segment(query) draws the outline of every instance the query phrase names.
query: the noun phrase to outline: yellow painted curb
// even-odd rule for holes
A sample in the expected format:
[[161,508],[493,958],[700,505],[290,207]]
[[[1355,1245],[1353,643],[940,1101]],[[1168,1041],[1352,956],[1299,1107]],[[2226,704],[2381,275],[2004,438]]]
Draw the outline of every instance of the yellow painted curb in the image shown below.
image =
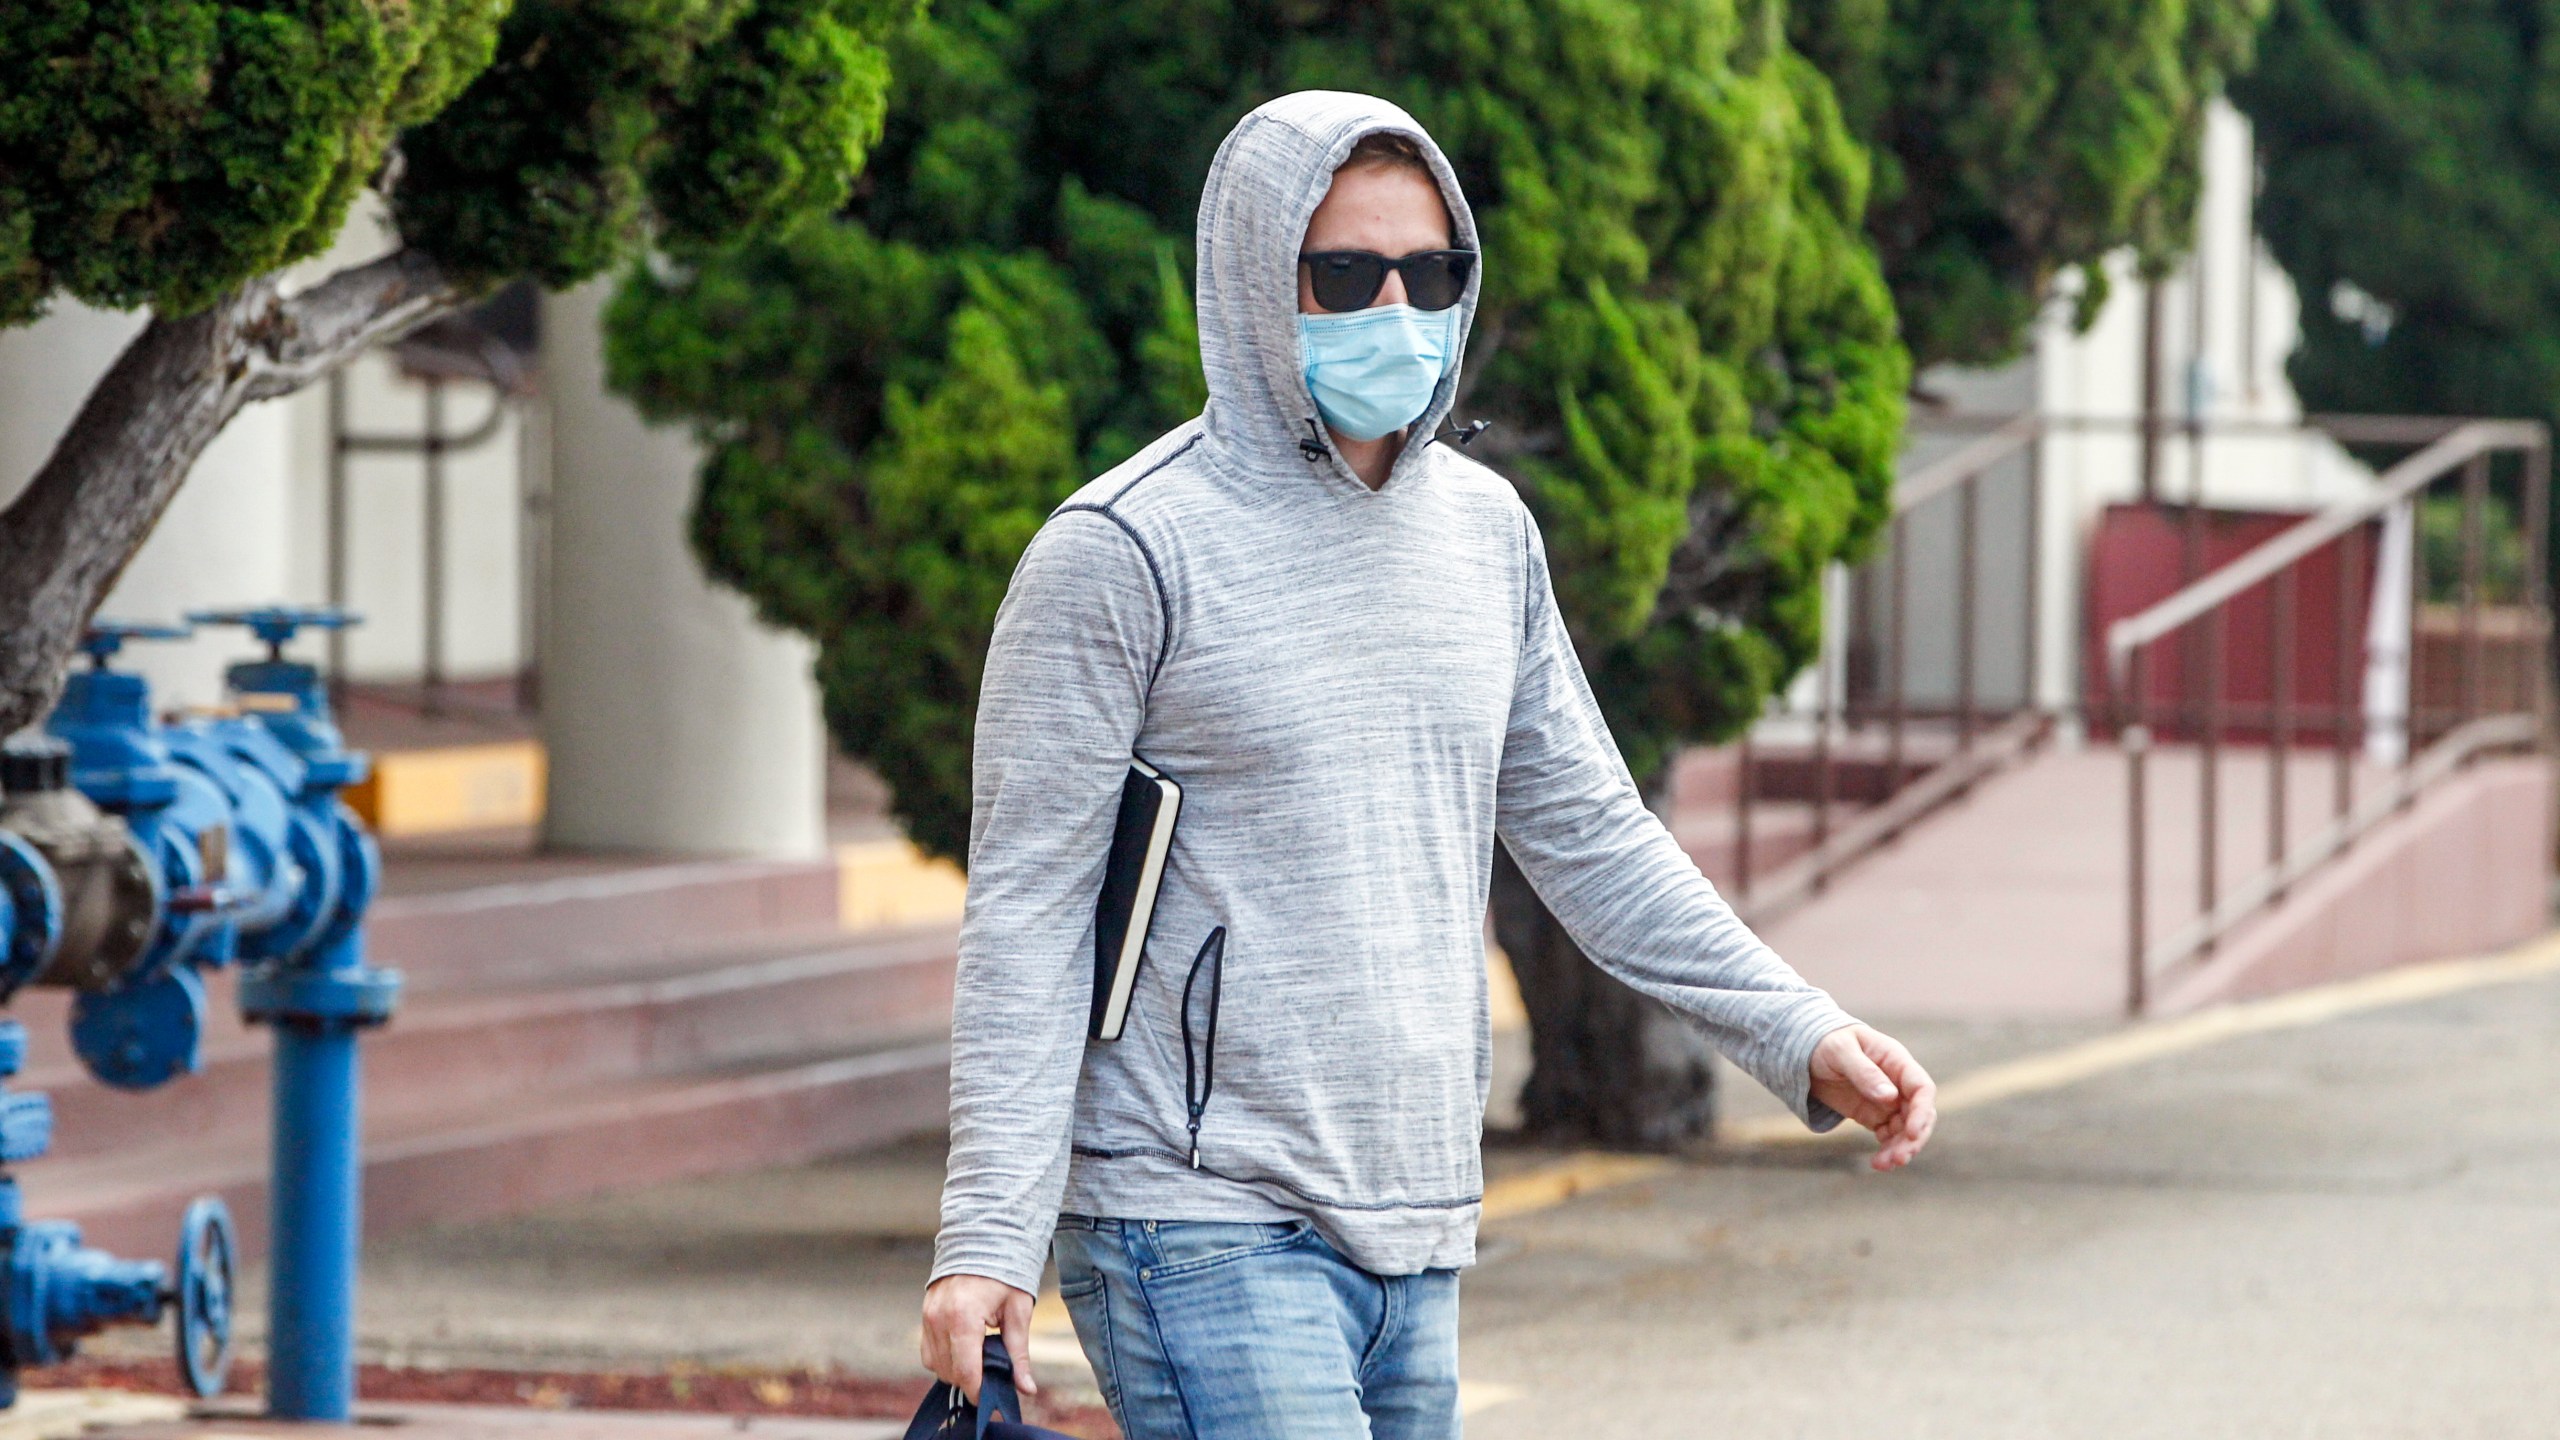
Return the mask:
[[841,844],[835,849],[839,891],[839,924],[848,929],[911,924],[959,918],[963,909],[966,882],[962,871],[951,862],[929,857],[903,837]]
[[[2133,1027],[2060,1049],[1985,1067],[1941,1083],[1937,1105],[1942,1116],[2036,1093],[2241,1036],[2304,1027],[2345,1016],[2560,972],[2560,930],[2495,955],[2406,965],[2359,978],[2253,1001],[2238,1002]],[[1578,1196],[1663,1174],[1677,1163],[1661,1156],[1582,1152],[1487,1186],[1483,1216],[1491,1221],[1550,1208]],[[1743,1120],[1720,1130],[1718,1143],[1748,1147],[1852,1142],[1867,1137],[1849,1124],[1817,1136],[1789,1114]]]
[[345,789],[343,797],[376,835],[394,837],[532,825],[542,818],[545,800],[546,752],[538,740],[522,739],[466,745],[375,753],[368,778]]
[[[2303,1027],[2354,1014],[2560,972],[2560,932],[2551,932],[2496,955],[2411,964],[2354,979],[2256,1000],[2229,1003],[2177,1017],[2140,1024],[2092,1040],[1970,1072],[1940,1084],[1938,1103],[1941,1116],[2025,1095],[2053,1090],[2099,1075],[2242,1036]],[[1766,1116],[1732,1126],[1720,1139],[1743,1145],[1796,1144],[1828,1140],[1854,1132],[1845,1125],[1825,1136],[1813,1135],[1791,1116]]]
[[1649,1178],[1669,1171],[1675,1162],[1665,1156],[1585,1151],[1487,1185],[1482,1202],[1482,1220],[1491,1222],[1552,1207],[1580,1195]]

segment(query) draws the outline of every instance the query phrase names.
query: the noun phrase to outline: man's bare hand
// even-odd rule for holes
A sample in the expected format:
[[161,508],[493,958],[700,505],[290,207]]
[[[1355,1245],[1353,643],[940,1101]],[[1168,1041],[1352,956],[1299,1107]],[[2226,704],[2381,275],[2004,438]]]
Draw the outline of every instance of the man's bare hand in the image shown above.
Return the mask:
[[1881,1145],[1869,1164],[1879,1172],[1907,1165],[1927,1142],[1936,1121],[1935,1083],[1903,1044],[1861,1023],[1832,1031],[1819,1042],[1810,1062],[1812,1097],[1875,1133]]
[[1020,1392],[1039,1393],[1029,1362],[1028,1334],[1035,1301],[1033,1295],[987,1277],[953,1273],[933,1282],[924,1294],[920,1350],[923,1365],[940,1379],[955,1385],[975,1404],[982,1379],[984,1337],[991,1328],[999,1330]]

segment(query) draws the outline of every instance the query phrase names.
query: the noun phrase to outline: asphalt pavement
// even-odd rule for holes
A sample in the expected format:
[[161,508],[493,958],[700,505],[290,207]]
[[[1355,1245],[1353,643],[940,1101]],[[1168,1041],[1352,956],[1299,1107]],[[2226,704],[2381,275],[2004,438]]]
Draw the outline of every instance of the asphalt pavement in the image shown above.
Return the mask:
[[[2545,973],[2210,1042],[1950,1114],[1930,1152],[1909,1172],[1875,1177],[1846,1146],[1766,1146],[1729,1152],[1489,1224],[1481,1263],[1464,1281],[1469,1434],[1477,1440],[1637,1437],[2500,1437],[2560,1435],[2560,1019],[2560,976]],[[919,1142],[812,1167],[661,1187],[510,1220],[383,1237],[369,1246],[363,1315],[367,1357],[408,1363],[591,1366],[818,1364],[893,1375],[912,1367],[914,1307],[929,1255],[940,1151]],[[2075,1045],[2094,1028],[1935,1024],[1901,1027],[1943,1078]],[[1542,1151],[1500,1150],[1500,1177],[1561,1163]],[[1741,1119],[1770,1108],[1735,1094]]]

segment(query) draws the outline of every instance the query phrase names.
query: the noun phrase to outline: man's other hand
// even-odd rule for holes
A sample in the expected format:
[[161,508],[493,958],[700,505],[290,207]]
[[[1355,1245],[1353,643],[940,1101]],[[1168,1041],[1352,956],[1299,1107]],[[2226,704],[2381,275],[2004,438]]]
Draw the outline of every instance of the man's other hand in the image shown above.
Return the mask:
[[991,1328],[1000,1331],[1018,1389],[1025,1394],[1039,1393],[1029,1362],[1028,1334],[1035,1301],[1032,1295],[991,1278],[953,1273],[931,1283],[924,1295],[920,1352],[923,1365],[940,1379],[956,1386],[974,1405],[982,1379],[984,1337]]
[[1875,1133],[1881,1145],[1869,1164],[1879,1172],[1907,1165],[1927,1142],[1936,1121],[1936,1084],[1903,1044],[1863,1024],[1854,1024],[1830,1032],[1819,1042],[1810,1062],[1812,1097]]

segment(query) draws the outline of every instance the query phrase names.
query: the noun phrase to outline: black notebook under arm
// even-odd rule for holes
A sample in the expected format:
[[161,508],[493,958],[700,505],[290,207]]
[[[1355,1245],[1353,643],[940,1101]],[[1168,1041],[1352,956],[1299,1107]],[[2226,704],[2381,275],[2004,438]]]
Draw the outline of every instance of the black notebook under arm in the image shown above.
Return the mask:
[[1146,762],[1134,758],[1122,792],[1096,910],[1094,982],[1088,1036],[1110,1042],[1122,1034],[1180,807],[1181,786]]

